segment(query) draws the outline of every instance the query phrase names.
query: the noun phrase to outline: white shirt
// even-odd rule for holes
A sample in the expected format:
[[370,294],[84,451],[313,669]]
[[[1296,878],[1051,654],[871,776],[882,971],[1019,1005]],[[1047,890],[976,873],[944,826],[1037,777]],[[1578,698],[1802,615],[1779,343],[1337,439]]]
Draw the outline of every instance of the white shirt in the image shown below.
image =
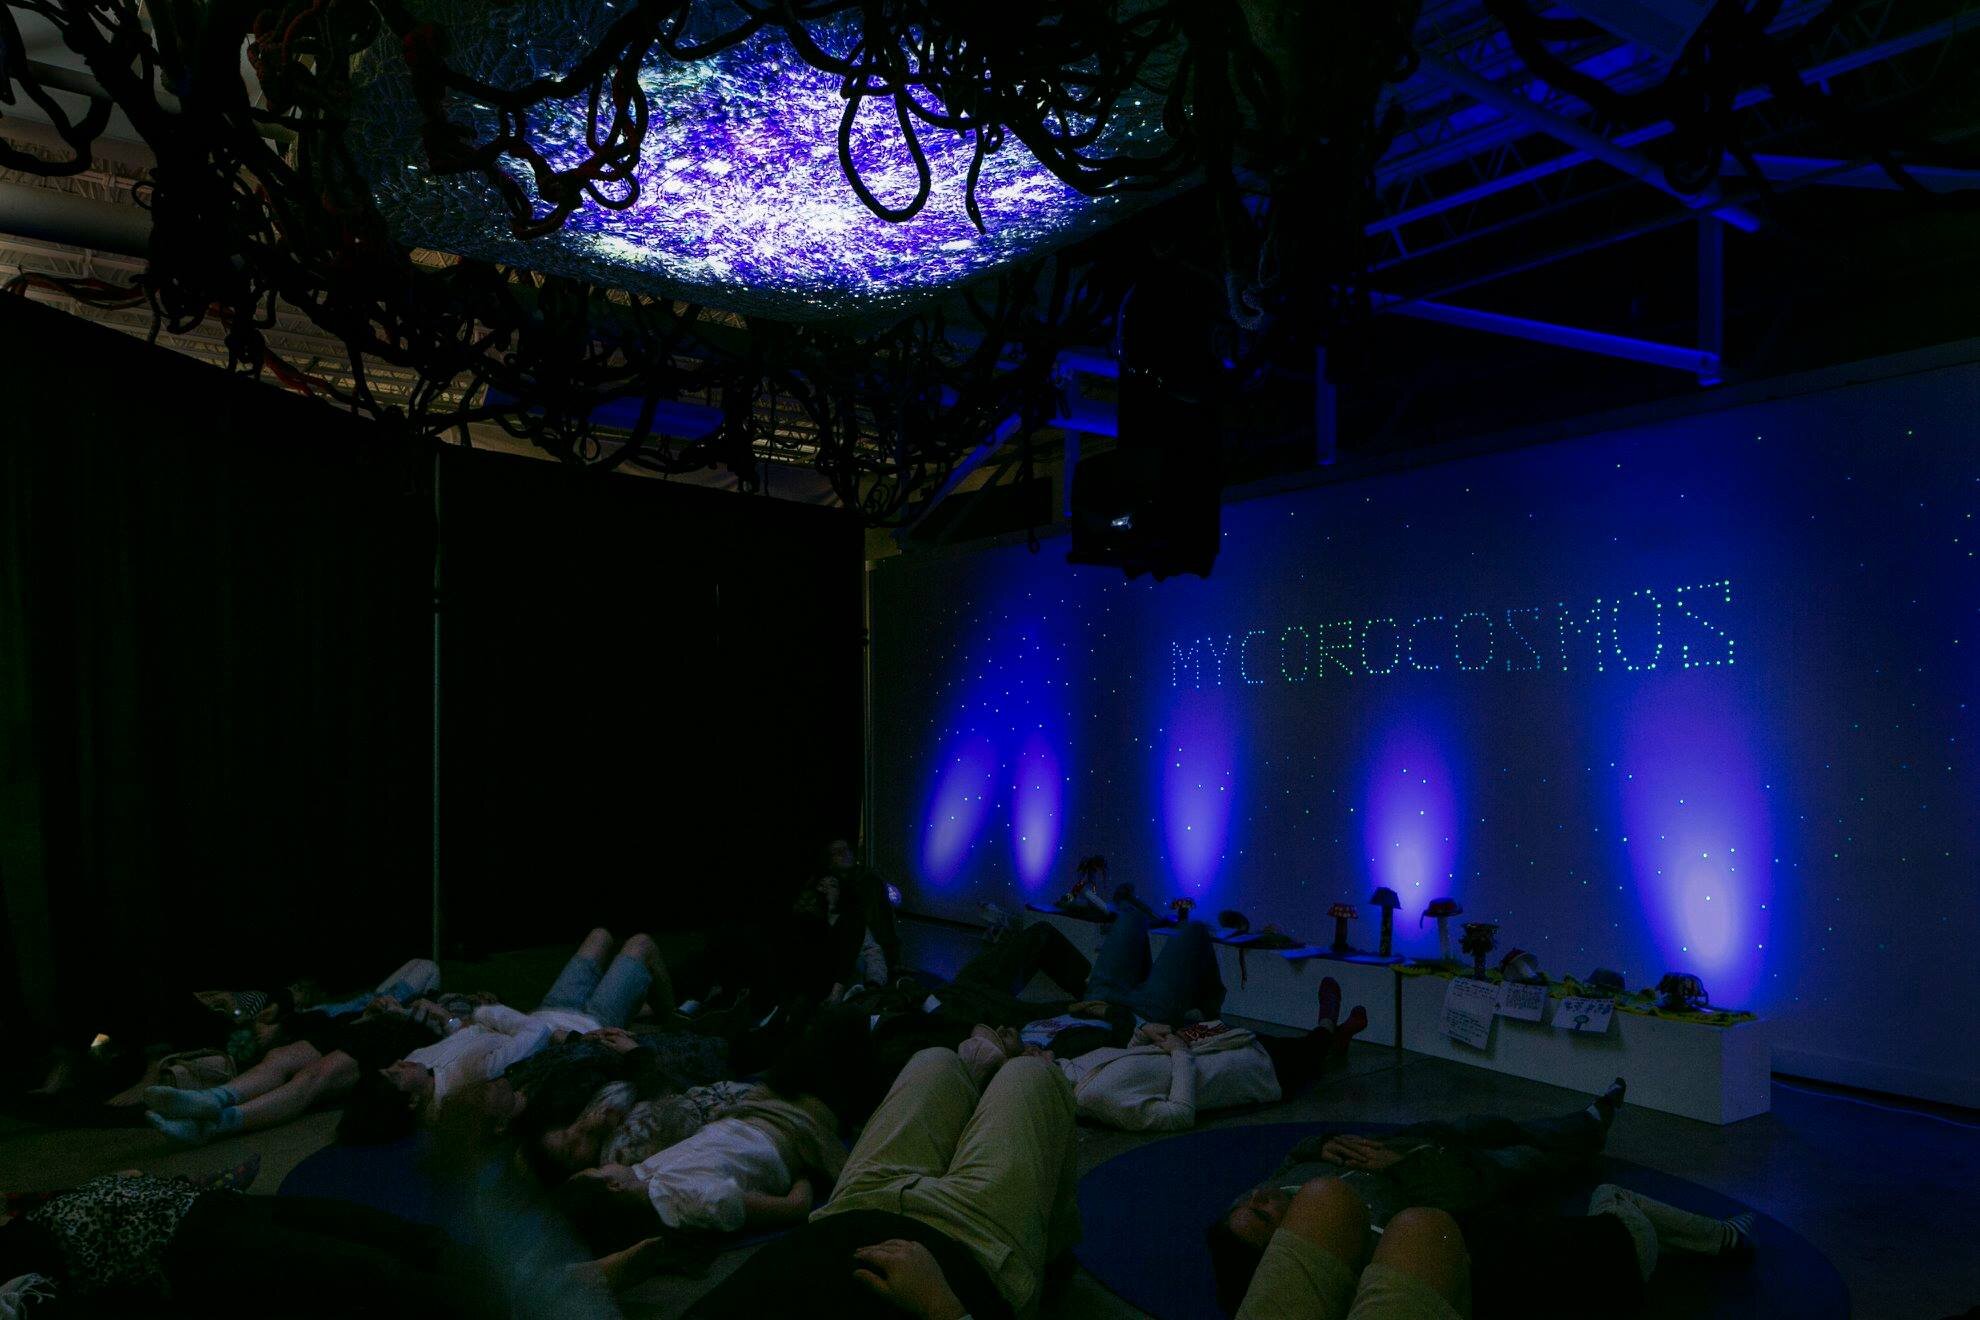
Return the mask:
[[412,1052],[405,1057],[430,1069],[434,1079],[433,1105],[441,1104],[449,1092],[466,1082],[495,1080],[512,1064],[530,1056],[549,1044],[554,1030],[590,1031],[599,1028],[595,1019],[574,1010],[542,1009],[528,1015],[502,1005],[485,1005],[475,1009],[470,1022],[451,1035]]
[[744,1192],[784,1195],[790,1191],[796,1179],[781,1149],[762,1128],[741,1119],[724,1118],[708,1123],[697,1132],[634,1166],[634,1173],[646,1182],[649,1198],[662,1221],[671,1228],[696,1228],[732,1233],[744,1227]]
[[1152,1044],[1105,1048],[1056,1062],[1074,1087],[1077,1113],[1092,1120],[1126,1130],[1184,1130],[1194,1125],[1197,1111],[1280,1100],[1281,1093],[1269,1056],[1252,1032],[1236,1029],[1197,1042],[1190,1049],[1169,1054]]

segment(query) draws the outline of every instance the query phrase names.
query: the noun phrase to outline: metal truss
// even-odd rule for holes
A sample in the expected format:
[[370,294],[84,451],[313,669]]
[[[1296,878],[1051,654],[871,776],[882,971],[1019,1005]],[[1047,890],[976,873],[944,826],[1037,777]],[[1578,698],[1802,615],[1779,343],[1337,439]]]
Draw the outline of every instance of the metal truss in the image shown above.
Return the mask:
[[[1612,135],[1580,99],[1525,74],[1502,29],[1474,4],[1461,0],[1427,11],[1418,32],[1427,66],[1395,93],[1406,123],[1376,171],[1382,214],[1368,225],[1376,269],[1390,269],[1528,217],[1552,214],[1612,182],[1599,172],[1580,169],[1598,157],[1535,129],[1535,115],[1567,121],[1626,150],[1668,135],[1672,126],[1662,123]],[[1928,5],[1916,0],[1877,0],[1851,7],[1815,47],[1803,79],[1818,88],[1848,78],[1853,105],[1883,104],[1917,92],[1932,70],[1929,62],[1899,58],[1980,28],[1980,14],[1968,6]],[[1644,90],[1664,75],[1660,58],[1606,35],[1562,50],[1563,57],[1623,93]],[[1752,89],[1741,100],[1750,142],[1776,142],[1806,128],[1777,104],[1765,89]],[[1454,66],[1519,97],[1533,107],[1534,115],[1519,117],[1465,95],[1437,73],[1438,66]],[[1822,3],[1788,3],[1771,29],[1778,36],[1797,31],[1828,6]]]

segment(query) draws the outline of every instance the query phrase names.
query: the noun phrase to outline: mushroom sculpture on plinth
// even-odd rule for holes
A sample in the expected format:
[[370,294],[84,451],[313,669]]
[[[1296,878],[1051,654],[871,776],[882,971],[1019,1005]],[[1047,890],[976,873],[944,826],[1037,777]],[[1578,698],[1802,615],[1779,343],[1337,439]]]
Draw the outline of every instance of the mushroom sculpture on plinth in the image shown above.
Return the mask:
[[1345,953],[1350,951],[1347,933],[1347,923],[1357,917],[1357,910],[1352,904],[1336,903],[1329,909],[1328,916],[1335,921],[1335,932],[1331,948],[1334,953]]
[[1463,909],[1457,901],[1448,897],[1434,899],[1419,918],[1419,927],[1425,918],[1435,919],[1437,923],[1440,948],[1440,962],[1452,963],[1451,949],[1448,931],[1448,923],[1451,918],[1462,915]]
[[1400,905],[1400,898],[1392,888],[1378,887],[1368,901],[1373,905],[1381,909],[1379,945],[1379,956],[1386,958],[1392,956],[1393,920],[1395,911]]
[[1195,904],[1194,900],[1187,897],[1173,899],[1168,905],[1174,915],[1175,921],[1179,923],[1188,921]]
[[1479,979],[1485,979],[1484,959],[1494,948],[1498,924],[1490,922],[1468,922],[1463,925],[1464,934],[1460,943],[1461,950],[1474,958],[1474,976]]

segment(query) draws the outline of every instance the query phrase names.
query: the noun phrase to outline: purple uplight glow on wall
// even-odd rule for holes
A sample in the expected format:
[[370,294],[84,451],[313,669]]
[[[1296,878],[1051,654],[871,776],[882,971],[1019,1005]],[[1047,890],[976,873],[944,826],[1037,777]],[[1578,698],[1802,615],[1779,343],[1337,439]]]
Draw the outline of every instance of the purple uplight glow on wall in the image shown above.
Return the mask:
[[[1072,673],[1066,633],[1058,614],[1025,592],[976,614],[966,642],[944,652],[923,677],[942,697],[942,707],[926,728],[927,745],[937,757],[925,808],[913,825],[920,865],[914,878],[939,891],[989,883],[1026,897],[1051,884],[1072,799],[1066,768],[1077,754],[1068,707]],[[996,845],[1008,835],[1008,852]]]
[[987,737],[971,736],[958,741],[938,774],[923,834],[922,873],[939,886],[955,877],[966,860],[989,814],[997,765],[996,747]]
[[1041,729],[1028,734],[1016,760],[1012,846],[1020,887],[1028,893],[1048,882],[1057,855],[1061,828],[1060,811],[1063,789],[1062,771],[1056,750]]
[[1629,970],[1636,981],[1651,983],[1666,970],[1698,974],[1719,1007],[1742,1007],[1750,1001],[1767,963],[1772,893],[1772,828],[1766,791],[1739,703],[1716,686],[1678,678],[1645,690],[1629,705],[1615,767],[1620,780],[1622,846],[1644,917],[1663,966]]
[[[424,167],[408,79],[396,51],[375,51],[373,76],[362,93],[350,140],[365,160],[379,204],[402,241],[790,319],[901,310],[936,290],[1097,229],[1151,198],[1148,193],[1085,197],[1055,178],[1015,139],[985,159],[976,193],[989,232],[978,232],[964,210],[964,186],[974,148],[970,137],[923,126],[919,136],[932,177],[931,199],[919,215],[896,225],[865,208],[842,173],[836,138],[844,105],[840,79],[798,59],[780,28],[770,26],[712,58],[683,63],[655,49],[641,72],[653,111],[637,168],[638,200],[620,211],[587,200],[559,232],[525,243],[512,237],[493,191],[478,176],[433,177]],[[449,29],[451,65],[499,82],[553,69],[586,45],[601,16],[521,3],[484,12]],[[852,128],[852,156],[867,184],[881,201],[897,205],[914,196],[917,173],[888,99],[865,102]],[[1118,108],[1095,151],[1132,154],[1159,146],[1162,97],[1146,91]],[[544,110],[534,145],[561,169],[583,158],[588,106],[583,97]],[[724,31],[742,16],[732,4],[696,5],[691,30]],[[849,14],[831,29],[821,21],[812,31],[831,49],[849,48],[855,28]],[[478,139],[489,137],[493,124],[473,120]]]
[[[1401,900],[1403,915],[1418,913],[1434,898],[1456,895],[1454,874],[1459,824],[1455,786],[1446,751],[1439,740],[1413,725],[1391,728],[1380,740],[1367,772],[1363,830],[1369,889],[1379,886],[1394,889]],[[1404,932],[1417,929],[1414,920],[1398,924]],[[1352,894],[1341,896],[1353,902],[1366,895]]]
[[1226,848],[1238,785],[1236,771],[1238,752],[1231,698],[1221,691],[1182,691],[1172,708],[1162,742],[1155,749],[1160,758],[1162,821],[1169,869],[1183,895],[1200,898],[1216,878],[1226,858]]

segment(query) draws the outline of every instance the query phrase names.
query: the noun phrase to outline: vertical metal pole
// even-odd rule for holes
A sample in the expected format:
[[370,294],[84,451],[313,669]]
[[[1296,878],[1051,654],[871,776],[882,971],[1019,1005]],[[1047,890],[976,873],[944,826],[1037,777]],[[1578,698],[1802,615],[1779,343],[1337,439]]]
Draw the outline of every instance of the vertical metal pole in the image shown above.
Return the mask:
[[864,864],[870,868],[874,866],[874,814],[875,758],[874,742],[872,612],[871,586],[873,561],[867,559],[862,566],[862,641],[863,777],[860,816],[861,851]]
[[441,959],[442,937],[441,837],[441,726],[442,566],[444,539],[441,499],[441,447],[436,441],[433,456],[433,504],[435,543],[432,578],[432,622],[431,645],[432,674],[431,783],[431,907],[432,957],[436,963]]
[[1335,463],[1337,454],[1337,400],[1335,387],[1328,376],[1327,349],[1322,345],[1315,348],[1315,464],[1328,467]]
[[1061,478],[1063,517],[1068,520],[1072,518],[1074,509],[1073,498],[1073,483],[1080,453],[1080,438],[1076,431],[1068,430],[1063,433]]
[[[1724,224],[1714,215],[1701,215],[1698,220],[1698,339],[1700,350],[1710,354],[1715,363],[1722,361],[1724,344]],[[1708,386],[1720,383],[1723,377],[1719,371],[1698,374],[1699,384]]]
[[1393,983],[1394,1029],[1393,1044],[1396,1066],[1401,1066],[1403,1049],[1403,975],[1392,966],[1391,971]]

